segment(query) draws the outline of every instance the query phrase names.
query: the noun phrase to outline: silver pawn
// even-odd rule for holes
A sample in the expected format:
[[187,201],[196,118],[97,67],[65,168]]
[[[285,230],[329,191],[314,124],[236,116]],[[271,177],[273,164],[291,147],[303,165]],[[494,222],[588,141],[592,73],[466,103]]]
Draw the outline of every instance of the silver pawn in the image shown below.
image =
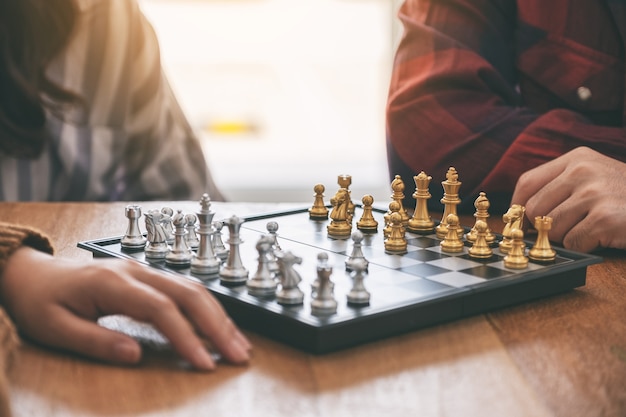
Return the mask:
[[316,278],[311,284],[312,297],[317,291],[319,287],[319,280],[320,270],[328,267],[328,261],[329,257],[326,252],[319,252],[317,256],[317,272]]
[[193,257],[191,261],[191,273],[210,276],[218,274],[221,263],[220,259],[214,254],[212,242],[212,236],[214,232],[212,225],[212,219],[215,214],[210,208],[210,200],[208,194],[204,193],[200,201],[201,210],[197,212],[197,217],[199,221],[199,225],[196,232],[199,236],[199,241],[197,253]]
[[347,260],[346,258],[345,264],[347,272],[352,270],[350,265],[352,260],[357,259],[361,259],[365,260],[367,266],[369,262],[366,261],[364,255],[362,251],[362,242],[364,238],[364,234],[360,230],[356,230],[356,231],[352,233],[351,237],[353,241],[353,248],[351,254]]
[[125,209],[125,214],[128,219],[128,225],[125,233],[120,242],[123,249],[130,250],[142,250],[145,248],[147,240],[142,233],[139,226],[139,219],[142,215],[140,206],[136,205],[128,205]]
[[175,267],[184,267],[189,266],[194,253],[189,248],[186,243],[185,237],[187,233],[186,226],[185,217],[181,210],[178,210],[172,219],[172,223],[175,229],[174,232],[174,242],[170,251],[165,258],[166,264]]
[[167,239],[167,243],[172,245],[174,241],[173,226],[171,221],[173,217],[174,213],[173,209],[169,207],[164,207],[161,209],[161,213],[166,214],[163,218],[164,223],[163,224],[166,233]]

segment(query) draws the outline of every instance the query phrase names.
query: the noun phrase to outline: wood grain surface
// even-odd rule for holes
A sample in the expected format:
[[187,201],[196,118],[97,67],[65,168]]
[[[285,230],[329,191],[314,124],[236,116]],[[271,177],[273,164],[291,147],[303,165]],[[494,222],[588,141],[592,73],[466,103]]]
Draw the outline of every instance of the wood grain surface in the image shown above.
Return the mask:
[[[100,363],[65,352],[52,351],[25,341],[9,374],[14,416],[328,416],[582,416],[626,416],[626,260],[622,251],[605,251],[603,263],[589,267],[586,286],[568,293],[321,356],[309,355],[252,333],[247,333],[254,345],[254,357],[248,366],[221,364],[212,374],[191,371],[151,329],[120,316],[109,320],[122,331],[141,335],[148,341],[143,361],[136,367],[119,367]],[[53,238],[58,256],[91,261],[91,254],[76,247],[78,241],[121,235],[125,232],[124,203],[0,203],[0,220],[34,225]],[[286,205],[276,204],[213,203],[217,218],[285,209]],[[176,208],[196,211],[197,202],[175,203]],[[163,207],[163,202],[142,203],[144,210]],[[490,219],[493,230],[501,229],[497,219]],[[470,216],[463,218],[465,225],[473,220]]]

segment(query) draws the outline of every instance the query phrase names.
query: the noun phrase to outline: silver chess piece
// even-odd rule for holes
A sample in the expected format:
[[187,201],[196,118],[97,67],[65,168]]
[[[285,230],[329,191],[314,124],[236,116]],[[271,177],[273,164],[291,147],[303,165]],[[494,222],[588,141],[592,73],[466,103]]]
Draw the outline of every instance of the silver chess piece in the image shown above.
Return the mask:
[[164,207],[160,211],[166,216],[163,216],[163,223],[164,229],[166,233],[167,239],[167,243],[173,245],[174,239],[172,220],[174,213],[173,209],[169,207]]
[[[365,258],[362,249],[362,242],[364,238],[364,234],[359,230],[353,232],[351,236],[353,243],[353,248],[351,254],[345,262],[346,270],[351,272],[351,261],[357,259],[361,259],[365,260]],[[368,263],[366,260],[366,266]]]
[[216,256],[213,250],[212,237],[214,233],[212,222],[215,212],[210,209],[211,202],[208,194],[204,193],[200,201],[201,209],[196,214],[199,224],[196,232],[199,237],[198,248],[197,252],[193,257],[191,261],[191,272],[195,274],[206,276],[217,275],[222,261]]
[[264,296],[273,295],[276,293],[277,283],[273,273],[270,268],[270,261],[273,261],[274,257],[272,250],[272,244],[273,244],[271,236],[263,235],[259,239],[256,245],[256,248],[258,252],[258,266],[256,271],[246,283],[249,294],[256,296]]
[[128,250],[142,250],[146,247],[147,240],[142,233],[139,226],[139,219],[142,214],[140,205],[128,205],[125,209],[125,214],[128,219],[128,225],[125,233],[120,242],[123,249]]
[[294,268],[294,264],[302,264],[302,258],[294,255],[292,252],[276,251],[275,255],[277,259],[280,271],[279,274],[280,286],[276,294],[277,303],[284,305],[298,305],[303,303],[304,294],[298,286],[302,280],[300,275]]
[[229,240],[228,238],[229,249],[228,258],[225,266],[220,270],[219,275],[222,283],[226,285],[238,285],[243,284],[247,281],[249,273],[242,263],[239,247],[243,242],[240,237],[240,230],[244,220],[234,215],[233,214],[225,223],[229,230]]
[[199,243],[199,239],[196,232],[196,223],[198,222],[198,218],[195,214],[191,213],[185,215],[185,225],[187,232],[185,238],[187,245],[190,249],[194,250],[198,249]]
[[185,267],[190,265],[193,253],[187,245],[185,237],[187,233],[186,226],[185,216],[182,212],[182,210],[178,210],[172,219],[172,223],[174,227],[174,242],[169,253],[165,257],[166,264],[175,267]]
[[222,230],[224,225],[224,221],[214,221],[212,224],[214,231],[212,236],[212,240],[213,250],[216,256],[223,262],[227,261],[229,251],[225,246],[222,239]]
[[368,305],[370,301],[370,294],[366,289],[364,285],[364,279],[368,264],[365,259],[355,258],[350,263],[350,267],[352,271],[353,286],[347,295],[347,300],[350,305]]
[[[332,267],[324,263],[319,263],[317,269],[317,288],[311,301],[311,312],[316,315],[327,315],[336,313],[337,309],[337,302],[334,297],[334,284],[330,279],[332,272]],[[318,260],[322,260],[318,255]]]
[[170,248],[167,242],[167,234],[163,225],[163,217],[167,217],[168,223],[170,217],[158,210],[151,210],[144,214],[146,227],[148,235],[147,240],[147,244],[145,250],[145,255],[147,259],[161,260],[165,258],[170,249]]

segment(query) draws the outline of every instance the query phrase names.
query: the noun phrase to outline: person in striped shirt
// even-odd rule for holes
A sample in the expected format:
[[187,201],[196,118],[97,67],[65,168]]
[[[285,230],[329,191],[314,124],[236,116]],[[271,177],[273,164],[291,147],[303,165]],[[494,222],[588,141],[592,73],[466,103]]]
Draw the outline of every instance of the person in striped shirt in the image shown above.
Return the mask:
[[[406,0],[398,13],[405,29],[394,62],[387,108],[387,144],[390,175],[400,174],[407,181],[422,170],[435,178],[444,179],[448,168],[454,165],[462,182],[460,211],[472,212],[474,200],[482,190],[488,194],[493,213],[504,213],[511,203],[526,205],[527,218],[548,214],[555,220],[549,237],[568,248],[588,252],[600,247],[626,248],[626,139],[626,72],[626,5],[623,1],[603,0],[589,2],[529,0]],[[441,187],[431,187],[431,209],[440,208]]]
[[222,197],[212,180],[199,143],[174,96],[162,69],[156,35],[135,1],[117,0],[0,1],[0,193],[0,200],[74,201],[153,200],[196,200],[207,191],[215,201]]

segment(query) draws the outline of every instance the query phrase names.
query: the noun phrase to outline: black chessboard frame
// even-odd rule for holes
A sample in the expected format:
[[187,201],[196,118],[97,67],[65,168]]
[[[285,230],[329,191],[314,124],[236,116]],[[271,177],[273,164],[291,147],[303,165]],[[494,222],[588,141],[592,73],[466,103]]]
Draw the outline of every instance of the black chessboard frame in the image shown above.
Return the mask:
[[[162,270],[200,280],[212,294],[216,296],[236,323],[243,328],[253,331],[310,353],[323,354],[380,339],[402,334],[426,327],[561,293],[586,284],[586,266],[603,261],[598,256],[578,253],[555,247],[559,257],[568,260],[517,273],[512,278],[488,280],[480,285],[449,289],[439,284],[437,291],[416,298],[378,304],[373,301],[379,296],[371,287],[372,305],[356,308],[344,305],[346,301],[338,298],[340,308],[337,314],[329,316],[315,316],[304,306],[288,307],[282,306],[271,299],[255,297],[248,294],[245,286],[233,287],[222,285],[218,278],[208,280],[190,273],[189,268],[183,269],[170,268],[165,263],[146,260],[142,252],[131,252],[122,250],[120,243],[121,236],[80,242],[77,247],[93,252],[94,257],[110,257],[132,259]],[[285,216],[299,215],[303,222],[308,220],[308,208],[243,217],[245,221],[241,230],[247,245],[253,249],[256,242],[252,236],[259,236],[263,233],[258,222],[274,220],[280,223]],[[299,256],[298,249],[287,248],[289,242],[303,250],[308,246],[309,257],[314,257],[310,251],[327,251],[340,260],[348,258],[347,250],[334,251],[289,236],[289,230],[279,230],[279,238],[283,249],[289,249]],[[364,281],[368,288],[368,276],[396,273],[385,266],[373,264],[370,259],[369,273]],[[245,264],[252,276],[257,264]],[[374,213],[382,219],[383,210],[374,208]],[[300,287],[306,292],[307,282],[303,282]],[[379,223],[378,235],[382,235],[382,227]],[[250,254],[248,260],[257,258]],[[529,248],[533,242],[527,242]]]

